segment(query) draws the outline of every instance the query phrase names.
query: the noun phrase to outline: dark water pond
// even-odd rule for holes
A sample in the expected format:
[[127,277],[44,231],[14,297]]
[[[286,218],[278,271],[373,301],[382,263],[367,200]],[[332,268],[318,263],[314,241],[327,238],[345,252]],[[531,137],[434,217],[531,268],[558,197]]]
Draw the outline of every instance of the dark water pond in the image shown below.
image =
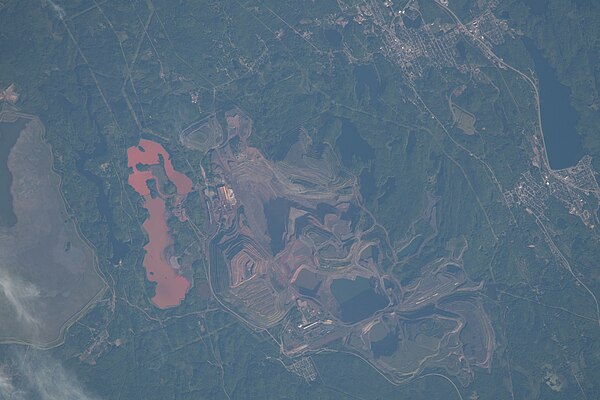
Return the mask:
[[374,199],[374,198],[377,193],[377,186],[375,182],[375,178],[372,173],[371,169],[364,168],[361,172],[359,178],[359,182],[360,192],[362,196],[366,201],[370,201]]
[[307,270],[302,270],[298,276],[296,280],[294,285],[297,287],[300,294],[306,296],[310,297],[315,298],[322,283],[322,277],[315,273]]
[[282,251],[285,246],[284,239],[284,234],[286,229],[290,206],[293,204],[284,198],[276,198],[270,200],[263,205],[264,212],[267,222],[267,230],[271,240],[270,246],[273,253],[275,255]]
[[350,121],[346,119],[342,119],[342,128],[340,136],[336,139],[336,146],[339,150],[341,155],[343,164],[348,167],[351,167],[356,159],[365,162],[372,160],[375,156],[375,151],[363,137],[359,133],[356,126]]
[[380,80],[376,70],[372,65],[363,65],[355,68],[354,72],[356,83],[356,93],[359,98],[363,97],[367,92],[369,95],[371,104],[375,105],[382,91],[382,88]]
[[376,359],[382,356],[391,356],[398,348],[399,341],[397,335],[391,332],[382,339],[378,341],[371,342],[371,348],[373,355]]
[[550,165],[554,169],[561,169],[573,166],[579,161],[583,154],[581,139],[576,130],[578,119],[578,114],[570,103],[570,88],[561,84],[558,79],[555,71],[540,51],[530,39],[524,37],[523,42],[534,61],[535,71],[539,81],[540,101],[543,132]]
[[341,219],[343,220],[350,221],[351,228],[353,231],[359,221],[361,214],[361,210],[355,204],[351,203],[347,211],[343,213],[342,212]]
[[461,40],[457,42],[456,47],[458,53],[459,59],[461,62],[465,62],[466,60],[467,51],[466,49],[466,45],[464,41]]
[[448,264],[445,269],[447,273],[456,276],[462,271],[461,268],[456,265],[452,264]]
[[415,18],[411,18],[406,15],[402,17],[403,22],[407,28],[416,29],[420,28],[421,27],[423,23],[422,19],[419,15]]
[[367,318],[377,311],[385,308],[388,304],[388,299],[375,291],[373,282],[369,279],[358,277],[354,280],[346,279],[337,279],[332,282],[331,287],[331,292],[340,305],[341,315],[342,321],[346,323],[355,323]]
[[319,220],[323,223],[324,223],[325,216],[329,214],[337,214],[337,209],[331,205],[326,203],[318,203],[315,212]]

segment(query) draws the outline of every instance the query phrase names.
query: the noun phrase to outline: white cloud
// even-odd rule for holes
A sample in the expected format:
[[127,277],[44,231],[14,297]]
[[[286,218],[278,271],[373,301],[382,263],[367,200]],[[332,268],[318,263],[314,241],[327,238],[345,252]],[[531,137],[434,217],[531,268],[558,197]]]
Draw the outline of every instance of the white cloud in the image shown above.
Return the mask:
[[[89,393],[75,375],[65,369],[60,361],[45,352],[31,349],[20,348],[11,353],[13,355],[5,366],[0,365],[0,400],[25,400],[33,398],[43,400],[100,400],[100,398]],[[15,384],[11,375],[8,371],[19,378],[19,385]]]
[[37,287],[31,283],[23,282],[16,278],[12,277],[0,268],[0,288],[8,302],[15,310],[20,321],[24,321],[34,326],[38,326],[39,322],[34,316],[31,310],[31,301],[36,298],[39,297],[40,293]]
[[22,363],[24,373],[32,389],[36,391],[42,400],[98,400],[99,398],[88,393],[79,381],[77,377],[65,370],[61,363],[50,356],[45,354],[36,353],[32,356],[31,354]]
[[11,399],[20,400],[23,398],[18,392],[14,386],[12,382],[11,376],[6,372],[4,367],[0,365],[0,399]]

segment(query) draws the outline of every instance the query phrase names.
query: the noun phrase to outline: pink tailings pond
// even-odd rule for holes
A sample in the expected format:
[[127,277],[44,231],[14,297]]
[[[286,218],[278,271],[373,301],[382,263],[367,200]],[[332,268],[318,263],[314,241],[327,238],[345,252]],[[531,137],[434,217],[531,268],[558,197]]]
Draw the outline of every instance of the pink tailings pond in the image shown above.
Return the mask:
[[[179,305],[184,298],[190,287],[190,281],[170,265],[165,252],[173,243],[167,224],[167,211],[165,202],[170,196],[163,194],[158,189],[158,195],[153,198],[147,182],[154,179],[158,181],[149,167],[161,164],[161,158],[167,178],[173,183],[177,190],[174,202],[179,203],[185,195],[192,191],[193,183],[187,176],[174,169],[168,153],[160,144],[146,139],[141,139],[138,146],[132,146],[127,151],[128,165],[132,170],[129,176],[128,182],[144,199],[144,206],[150,215],[142,225],[148,236],[148,243],[144,248],[146,254],[143,262],[148,280],[156,283],[155,294],[151,301],[158,307],[163,309]],[[140,165],[144,166],[143,170],[138,169]],[[157,188],[161,187],[157,183]]]

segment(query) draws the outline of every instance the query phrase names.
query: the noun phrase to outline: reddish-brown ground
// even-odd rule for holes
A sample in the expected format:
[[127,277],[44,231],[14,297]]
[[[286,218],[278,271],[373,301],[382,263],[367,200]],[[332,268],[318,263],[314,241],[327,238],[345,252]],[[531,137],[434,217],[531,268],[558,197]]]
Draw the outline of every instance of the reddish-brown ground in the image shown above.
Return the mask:
[[143,264],[146,269],[148,280],[156,283],[156,290],[152,302],[158,307],[162,309],[179,305],[185,296],[190,287],[190,282],[169,264],[165,252],[173,243],[167,224],[167,213],[165,201],[168,196],[161,193],[156,197],[152,198],[147,182],[152,179],[156,179],[151,170],[139,170],[137,165],[160,165],[159,155],[162,156],[164,168],[168,178],[175,186],[177,190],[176,206],[187,193],[191,192],[193,185],[192,181],[185,175],[176,171],[173,167],[168,152],[159,144],[149,140],[141,139],[138,146],[133,146],[128,149],[128,165],[132,170],[128,182],[144,199],[144,206],[150,215],[142,226],[148,235],[148,244],[143,248],[146,252]]

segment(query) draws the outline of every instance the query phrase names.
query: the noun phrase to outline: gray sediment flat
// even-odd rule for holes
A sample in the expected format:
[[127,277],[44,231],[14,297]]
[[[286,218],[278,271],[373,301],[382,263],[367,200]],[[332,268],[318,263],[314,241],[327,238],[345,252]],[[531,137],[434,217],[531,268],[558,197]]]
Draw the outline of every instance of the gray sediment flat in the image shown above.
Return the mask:
[[97,271],[97,259],[93,248],[80,236],[75,221],[67,213],[60,189],[60,177],[52,170],[52,155],[50,145],[43,140],[44,127],[36,117],[10,112],[0,113],[0,121],[19,123],[26,122],[8,156],[7,165],[12,177],[11,183],[12,207],[17,222],[9,227],[0,227],[0,330],[0,342],[13,342],[30,343],[40,347],[48,347],[61,342],[65,329],[103,292],[105,285]]

